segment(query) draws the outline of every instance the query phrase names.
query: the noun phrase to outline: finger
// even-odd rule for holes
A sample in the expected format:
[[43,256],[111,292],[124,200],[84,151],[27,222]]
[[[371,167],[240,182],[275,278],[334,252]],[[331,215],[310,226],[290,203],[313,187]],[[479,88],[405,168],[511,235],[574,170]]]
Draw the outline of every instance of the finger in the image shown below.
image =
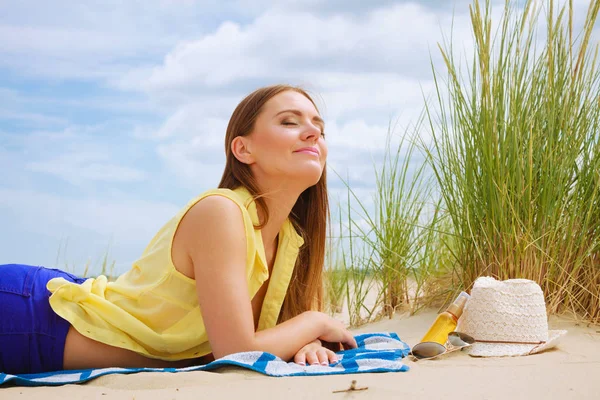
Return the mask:
[[317,355],[314,351],[310,351],[306,353],[306,361],[307,365],[318,365],[321,363],[320,362]]
[[356,341],[353,335],[349,332],[348,333],[349,337],[349,341],[348,343],[350,344],[351,348],[357,348],[358,346]]
[[328,358],[327,350],[324,348],[322,348],[317,351],[317,357],[320,364],[321,365],[325,366],[329,365]]
[[330,364],[334,364],[338,362],[338,360],[337,356],[334,352],[330,350],[326,350],[327,358],[328,356],[329,362]]
[[344,344],[344,349],[351,349],[356,348],[358,347],[355,339],[352,335],[352,334],[348,332],[343,344]]
[[304,352],[300,352],[296,354],[294,358],[294,362],[300,365],[305,366],[306,364],[306,355]]

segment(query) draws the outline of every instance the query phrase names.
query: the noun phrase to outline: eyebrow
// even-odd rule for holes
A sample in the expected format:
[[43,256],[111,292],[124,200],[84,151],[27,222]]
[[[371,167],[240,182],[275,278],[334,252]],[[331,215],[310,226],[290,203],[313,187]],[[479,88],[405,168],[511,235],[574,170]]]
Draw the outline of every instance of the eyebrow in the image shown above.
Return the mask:
[[[281,114],[288,112],[292,113],[298,116],[302,116],[303,114],[300,110],[294,109],[287,109],[279,112],[275,115],[276,117],[280,115]],[[325,123],[323,119],[322,118],[318,116],[315,116],[311,119],[314,121],[320,123],[324,128]]]

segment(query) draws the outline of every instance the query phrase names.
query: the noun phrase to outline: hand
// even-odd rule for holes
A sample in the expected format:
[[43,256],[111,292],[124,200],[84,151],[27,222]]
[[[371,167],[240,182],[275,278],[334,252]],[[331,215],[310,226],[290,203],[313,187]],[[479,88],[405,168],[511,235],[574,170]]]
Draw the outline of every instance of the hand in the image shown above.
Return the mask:
[[340,343],[343,347],[343,349],[349,349],[356,348],[357,344],[352,333],[348,331],[342,322],[330,317],[323,313],[316,313],[321,320],[322,326],[324,327],[323,332],[318,338],[323,341],[336,343]]
[[318,339],[308,344],[299,350],[294,357],[294,362],[301,365],[319,365],[328,366],[326,365],[337,363],[338,359],[334,352],[322,346],[322,342]]
[[334,352],[335,353],[344,350],[344,349],[343,345],[339,342],[330,342],[323,340],[321,340],[321,345],[327,349],[328,349]]

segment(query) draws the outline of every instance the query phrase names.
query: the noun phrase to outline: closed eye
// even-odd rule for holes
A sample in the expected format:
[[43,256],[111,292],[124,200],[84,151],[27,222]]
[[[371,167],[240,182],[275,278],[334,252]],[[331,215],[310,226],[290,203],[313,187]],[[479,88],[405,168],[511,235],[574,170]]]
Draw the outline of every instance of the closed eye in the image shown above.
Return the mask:
[[[294,122],[287,121],[283,121],[282,120],[281,125],[288,126],[297,126],[298,124]],[[324,139],[325,137],[325,132],[323,131],[321,131],[321,135]]]

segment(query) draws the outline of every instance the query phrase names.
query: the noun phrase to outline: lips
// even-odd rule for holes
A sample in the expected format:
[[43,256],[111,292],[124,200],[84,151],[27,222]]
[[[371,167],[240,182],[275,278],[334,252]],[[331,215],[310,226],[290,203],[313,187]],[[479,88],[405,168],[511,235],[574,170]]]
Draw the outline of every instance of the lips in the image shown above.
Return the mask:
[[316,155],[319,156],[320,154],[319,150],[315,147],[304,147],[306,148],[302,148],[295,151],[297,153],[301,152],[304,153],[311,153]]

